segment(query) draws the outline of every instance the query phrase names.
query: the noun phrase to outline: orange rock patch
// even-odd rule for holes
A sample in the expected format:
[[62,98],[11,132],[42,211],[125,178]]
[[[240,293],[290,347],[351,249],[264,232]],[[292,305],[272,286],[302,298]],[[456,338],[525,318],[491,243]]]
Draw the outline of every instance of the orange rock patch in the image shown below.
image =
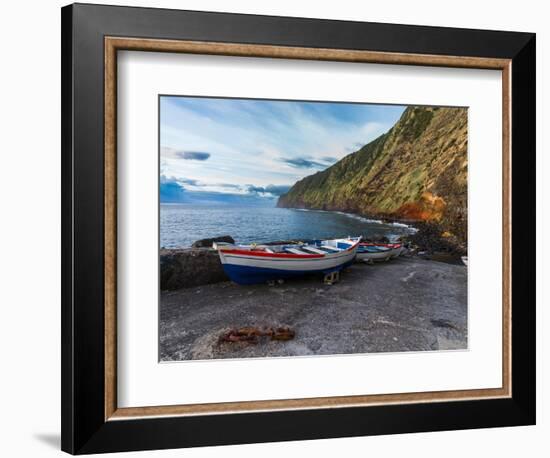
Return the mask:
[[414,202],[409,202],[403,205],[394,212],[394,217],[412,220],[425,221],[439,221],[442,217],[447,204],[443,198],[429,192],[424,192],[421,196],[421,200]]

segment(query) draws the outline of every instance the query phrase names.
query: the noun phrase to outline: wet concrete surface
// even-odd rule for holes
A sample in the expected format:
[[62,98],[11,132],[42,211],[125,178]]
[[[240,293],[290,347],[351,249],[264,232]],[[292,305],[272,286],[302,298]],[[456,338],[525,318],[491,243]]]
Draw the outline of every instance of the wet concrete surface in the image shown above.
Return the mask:
[[[318,277],[299,279],[272,286],[264,285],[240,286],[229,282],[225,282],[161,293],[160,328],[160,355],[162,361],[288,356],[323,355],[361,353],[467,349],[467,270],[465,266],[425,260],[417,257],[404,257],[375,265],[355,264],[344,272],[339,283],[328,286]],[[275,341],[265,337],[256,342],[220,342],[220,336],[232,329],[246,326],[263,327],[289,327],[296,332],[294,339],[287,341]]]

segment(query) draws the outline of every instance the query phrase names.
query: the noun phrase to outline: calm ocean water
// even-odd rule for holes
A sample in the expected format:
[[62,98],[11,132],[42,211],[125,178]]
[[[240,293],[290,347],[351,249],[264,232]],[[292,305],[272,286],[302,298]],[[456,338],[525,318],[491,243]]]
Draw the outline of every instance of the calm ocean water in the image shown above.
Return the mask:
[[281,240],[296,240],[326,238],[334,238],[363,235],[368,237],[385,236],[390,238],[409,233],[410,229],[405,226],[397,224],[386,224],[354,215],[335,212],[289,209],[272,207],[182,204],[160,204],[160,246],[166,248],[189,247],[196,240],[230,234],[239,243],[257,243]]

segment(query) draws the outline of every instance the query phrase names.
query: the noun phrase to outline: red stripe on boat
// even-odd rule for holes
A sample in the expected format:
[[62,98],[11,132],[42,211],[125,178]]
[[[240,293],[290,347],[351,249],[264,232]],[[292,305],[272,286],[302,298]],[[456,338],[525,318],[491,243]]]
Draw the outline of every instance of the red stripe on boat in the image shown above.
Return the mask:
[[306,254],[282,253],[271,253],[264,251],[258,251],[233,249],[227,250],[221,249],[222,253],[226,254],[230,254],[252,256],[264,257],[283,258],[321,258],[325,256],[321,254]]

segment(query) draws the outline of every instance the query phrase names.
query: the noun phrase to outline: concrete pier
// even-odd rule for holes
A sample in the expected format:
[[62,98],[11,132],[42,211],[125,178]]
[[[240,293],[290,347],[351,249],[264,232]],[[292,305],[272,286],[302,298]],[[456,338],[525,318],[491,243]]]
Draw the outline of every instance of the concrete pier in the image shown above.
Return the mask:
[[[427,351],[467,349],[467,270],[466,266],[426,260],[415,257],[403,257],[374,265],[355,264],[342,273],[340,281],[332,285],[323,284],[322,278],[304,278],[270,286],[266,285],[240,286],[227,281],[218,283],[162,292],[160,312],[160,353],[162,361],[289,356],[323,355],[386,352]],[[295,331],[294,339],[286,341],[263,339],[256,343],[242,342],[220,342],[220,336],[229,330],[246,326],[259,327],[288,327]]]

